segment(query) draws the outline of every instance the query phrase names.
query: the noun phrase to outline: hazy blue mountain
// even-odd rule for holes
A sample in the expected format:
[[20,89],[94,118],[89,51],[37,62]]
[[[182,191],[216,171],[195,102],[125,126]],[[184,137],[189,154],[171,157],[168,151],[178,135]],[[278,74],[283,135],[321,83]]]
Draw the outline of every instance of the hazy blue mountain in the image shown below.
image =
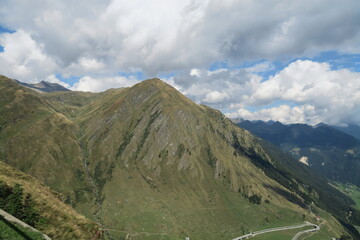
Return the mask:
[[299,161],[309,166],[318,172],[325,175],[328,179],[333,180],[353,183],[360,186],[360,177],[358,173],[360,172],[360,144],[359,140],[352,136],[331,126],[324,124],[320,124],[316,126],[312,126],[304,124],[294,124],[286,125],[279,122],[249,121],[247,120],[237,123],[237,125],[248,130],[255,135],[268,141],[279,147],[284,151],[289,153]]
[[360,126],[356,125],[349,125],[345,127],[337,126],[331,126],[339,130],[356,138],[359,140],[360,140]]

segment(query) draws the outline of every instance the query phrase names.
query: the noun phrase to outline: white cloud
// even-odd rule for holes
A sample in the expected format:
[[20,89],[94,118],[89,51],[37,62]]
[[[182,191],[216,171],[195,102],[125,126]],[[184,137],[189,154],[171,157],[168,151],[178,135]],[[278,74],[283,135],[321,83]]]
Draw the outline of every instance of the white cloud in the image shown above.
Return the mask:
[[203,102],[208,103],[217,103],[221,102],[226,99],[229,98],[228,94],[226,92],[212,91],[213,92],[208,93],[203,101]]
[[287,105],[282,105],[266,109],[261,109],[257,111],[251,112],[245,108],[241,108],[234,112],[226,114],[229,118],[237,118],[239,117],[250,120],[261,120],[268,121],[270,120],[279,121],[283,123],[301,123],[316,124],[322,121],[321,120],[318,115],[320,113],[316,112],[316,111],[314,106],[308,105],[301,106],[291,107]]
[[190,76],[193,76],[200,77],[200,70],[195,68],[193,69],[191,69],[190,74]]
[[0,45],[4,47],[4,51],[0,53],[0,70],[2,74],[12,78],[21,79],[19,80],[26,79],[31,82],[36,82],[45,79],[47,76],[52,74],[56,69],[56,65],[54,61],[46,55],[44,54],[42,45],[37,44],[31,37],[31,36],[22,30],[19,30],[14,33],[6,33],[0,34]]
[[273,104],[279,101],[291,102],[298,106],[292,107],[285,105],[263,109],[253,112],[241,109],[228,115],[230,116],[237,116],[251,119],[276,120],[288,123],[293,122],[298,122],[315,124],[320,122],[324,122],[332,124],[351,123],[360,123],[360,73],[350,71],[346,69],[332,70],[328,63],[321,63],[310,61],[303,61],[299,60],[292,63],[267,81],[257,82],[248,94],[248,101],[244,104],[256,106],[264,106]]
[[204,103],[216,108],[228,108],[231,104],[248,102],[249,95],[254,87],[258,85],[263,78],[255,74],[251,73],[244,69],[221,69],[210,71],[203,69],[196,69],[196,74],[193,74],[193,70],[184,72],[175,76],[172,81],[181,87],[181,91],[186,95],[198,103]]
[[128,77],[130,78],[120,76],[112,77],[95,78],[88,76],[83,76],[78,82],[73,85],[70,89],[74,91],[82,91],[99,92],[104,91],[110,88],[113,88],[128,87],[138,83],[137,79],[133,77]]
[[80,75],[96,73],[104,72],[105,67],[104,63],[96,59],[92,58],[81,57],[78,61],[72,63],[66,68],[63,70],[65,76],[70,75]]

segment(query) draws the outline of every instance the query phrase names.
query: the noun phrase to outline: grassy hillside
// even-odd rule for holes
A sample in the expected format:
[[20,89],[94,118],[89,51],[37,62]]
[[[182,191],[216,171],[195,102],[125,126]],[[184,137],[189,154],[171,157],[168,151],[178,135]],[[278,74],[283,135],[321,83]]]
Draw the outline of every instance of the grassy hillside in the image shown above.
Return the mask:
[[77,192],[83,192],[90,191],[88,181],[82,177],[84,174],[82,156],[83,153],[79,144],[78,138],[80,134],[80,130],[77,124],[69,120],[64,114],[57,110],[40,94],[32,90],[20,86],[13,81],[4,77],[0,77],[0,90],[1,94],[0,109],[0,159],[4,162],[34,176],[51,188],[59,190],[67,196],[67,202],[73,202],[77,201]]
[[[35,227],[49,236],[53,239],[100,239],[100,231],[99,226],[77,213],[70,207],[63,203],[62,196],[58,193],[51,191],[49,188],[42,184],[32,177],[17,170],[1,162],[0,163],[0,180],[10,186],[14,186],[15,184],[19,184],[23,187],[25,194],[30,194],[34,202],[34,207],[41,217],[41,222],[37,223]],[[3,223],[2,225],[5,230],[5,226]],[[99,234],[98,238],[96,236]]]
[[41,234],[41,233],[34,232],[26,228],[16,224],[7,221],[2,217],[0,215],[0,239],[22,240],[26,238],[30,240],[42,240],[43,238]]
[[[108,239],[182,239],[186,236],[196,239],[230,239],[244,233],[270,225],[279,226],[302,222],[303,215],[310,216],[305,206],[317,193],[310,190],[279,165],[279,160],[268,152],[259,140],[246,131],[237,127],[218,111],[205,106],[195,104],[170,86],[157,79],[147,80],[130,88],[114,89],[98,94],[72,92],[41,94],[18,86],[3,76],[0,80],[0,91],[3,95],[0,119],[0,159],[38,178],[44,183],[61,192],[77,210],[101,224]],[[335,222],[330,223],[329,236],[338,236],[346,231]]]

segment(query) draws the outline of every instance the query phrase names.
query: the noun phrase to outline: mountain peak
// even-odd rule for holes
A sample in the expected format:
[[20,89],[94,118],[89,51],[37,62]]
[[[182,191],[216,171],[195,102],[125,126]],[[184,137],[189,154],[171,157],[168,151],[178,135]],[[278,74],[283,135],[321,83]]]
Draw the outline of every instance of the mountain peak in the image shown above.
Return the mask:
[[[188,98],[182,94],[175,88],[167,83],[158,78],[151,78],[153,79],[148,79],[141,82],[131,87],[129,92],[133,94],[135,102],[141,102],[149,97],[153,97],[157,96],[157,100],[165,100],[167,105],[177,105],[188,104],[188,106],[192,106],[197,105]],[[127,100],[129,101],[131,99],[131,98]]]
[[146,83],[159,84],[165,84],[165,82],[160,79],[156,77],[157,78],[153,78],[149,79],[143,81],[142,83]]
[[152,86],[156,87],[160,89],[164,89],[169,87],[172,88],[173,88],[172,86],[166,83],[162,80],[158,78],[153,78],[142,81],[134,86],[141,87],[148,87]]
[[59,84],[55,83],[48,82],[43,80],[41,82],[32,84],[30,83],[25,83],[14,79],[15,82],[22,86],[33,89],[34,90],[42,92],[46,92],[63,91],[72,91]]

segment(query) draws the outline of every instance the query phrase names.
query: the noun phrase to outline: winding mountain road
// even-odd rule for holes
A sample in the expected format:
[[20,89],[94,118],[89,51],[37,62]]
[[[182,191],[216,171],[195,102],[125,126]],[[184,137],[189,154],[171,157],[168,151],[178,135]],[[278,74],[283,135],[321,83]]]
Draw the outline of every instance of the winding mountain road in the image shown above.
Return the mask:
[[311,224],[314,226],[314,229],[310,229],[303,231],[297,233],[292,239],[293,240],[298,240],[299,237],[304,234],[309,233],[315,232],[320,230],[320,225]]
[[306,221],[302,224],[300,224],[289,226],[280,227],[274,228],[266,229],[254,232],[252,232],[248,234],[237,237],[231,240],[240,240],[247,239],[251,237],[253,237],[257,235],[273,232],[280,231],[295,229],[304,227],[309,226],[313,226],[314,228],[299,232],[291,239],[293,240],[297,240],[301,235],[306,233],[318,231],[320,230],[320,226],[317,225]]

